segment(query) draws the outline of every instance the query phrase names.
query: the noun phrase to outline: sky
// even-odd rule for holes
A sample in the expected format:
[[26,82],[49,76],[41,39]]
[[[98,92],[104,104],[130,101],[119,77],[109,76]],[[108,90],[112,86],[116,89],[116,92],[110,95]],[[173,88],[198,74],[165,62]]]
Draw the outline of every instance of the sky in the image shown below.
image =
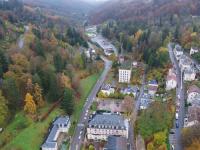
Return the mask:
[[85,0],[83,1],[92,2],[104,2],[109,0]]

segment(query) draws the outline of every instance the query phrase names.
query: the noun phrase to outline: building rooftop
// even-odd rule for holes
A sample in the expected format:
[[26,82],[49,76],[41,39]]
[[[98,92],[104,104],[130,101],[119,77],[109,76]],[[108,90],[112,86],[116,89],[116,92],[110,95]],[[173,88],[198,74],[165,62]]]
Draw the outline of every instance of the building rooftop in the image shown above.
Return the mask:
[[200,107],[198,106],[189,106],[188,111],[188,120],[189,122],[193,121],[197,120],[196,121],[200,122]]
[[103,84],[101,88],[101,90],[108,90],[113,87],[109,84]]
[[126,129],[126,128],[125,124],[124,119],[121,115],[115,114],[98,114],[96,115],[95,115],[93,119],[89,122],[89,127],[98,128],[108,128],[117,127],[119,129]]
[[149,85],[153,85],[158,86],[158,84],[156,80],[152,80],[148,82]]
[[124,61],[119,68],[120,69],[125,69],[130,70],[132,67],[132,62],[130,61]]
[[105,147],[106,150],[127,150],[127,141],[125,137],[113,136],[109,136],[108,139],[108,141]]
[[191,93],[195,92],[200,94],[200,88],[195,85],[191,85],[193,86],[190,86],[188,90],[188,94]]
[[65,124],[68,125],[69,121],[69,117],[67,116],[63,117],[59,117],[55,119],[57,120],[54,121],[52,125],[53,125],[49,134],[46,140],[42,146],[44,149],[44,147],[48,148],[52,148],[56,147],[57,143],[56,140],[58,140],[54,138],[56,138],[56,135],[59,129],[59,125],[61,124]]

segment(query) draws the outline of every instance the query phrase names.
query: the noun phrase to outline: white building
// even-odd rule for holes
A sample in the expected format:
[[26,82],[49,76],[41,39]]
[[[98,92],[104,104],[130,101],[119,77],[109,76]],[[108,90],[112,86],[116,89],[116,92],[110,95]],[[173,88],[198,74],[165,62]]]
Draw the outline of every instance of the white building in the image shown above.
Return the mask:
[[42,150],[58,150],[59,147],[58,144],[57,140],[59,135],[61,134],[59,133],[67,133],[70,127],[70,120],[68,116],[64,116],[66,117],[60,117],[56,119],[53,123],[53,127],[52,127],[50,132],[46,140],[41,147]]
[[173,69],[170,69],[167,76],[166,85],[166,90],[170,90],[176,88],[177,84],[176,74],[175,74]]
[[119,82],[122,83],[130,83],[131,75],[132,70],[130,69],[119,69]]
[[195,80],[196,76],[196,70],[195,72],[194,68],[189,68],[188,70],[187,68],[184,72],[184,81],[191,81]]
[[115,90],[110,84],[104,84],[103,86],[102,84],[101,91],[102,93],[108,96],[111,94],[114,94]]
[[197,48],[191,47],[190,51],[190,55],[192,55],[199,52],[199,49]]
[[128,125],[128,121],[124,119],[122,115],[114,114],[110,114],[106,113],[104,114],[96,114],[93,119],[89,122],[87,129],[87,138],[90,140],[107,140],[108,136],[114,135],[116,136],[120,136],[128,138],[128,132],[129,128]]
[[148,93],[152,96],[154,96],[156,93],[158,88],[158,84],[156,80],[152,80],[148,82]]
[[196,98],[200,97],[200,88],[195,85],[191,85],[193,86],[190,86],[187,92],[188,95],[187,100],[188,103],[191,103],[196,100]]

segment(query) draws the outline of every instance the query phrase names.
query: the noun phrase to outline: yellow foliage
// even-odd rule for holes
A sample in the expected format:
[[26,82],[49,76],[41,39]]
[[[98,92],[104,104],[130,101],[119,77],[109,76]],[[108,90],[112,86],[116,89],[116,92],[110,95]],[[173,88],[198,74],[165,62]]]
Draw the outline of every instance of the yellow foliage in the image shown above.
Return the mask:
[[34,98],[38,106],[41,107],[44,105],[44,101],[42,95],[42,90],[38,84],[36,82],[34,89]]
[[200,141],[198,140],[193,140],[191,145],[184,150],[199,150],[200,148]]
[[24,102],[25,100],[24,111],[25,111],[31,114],[37,113],[36,112],[36,105],[33,99],[33,96],[29,93],[27,93]]

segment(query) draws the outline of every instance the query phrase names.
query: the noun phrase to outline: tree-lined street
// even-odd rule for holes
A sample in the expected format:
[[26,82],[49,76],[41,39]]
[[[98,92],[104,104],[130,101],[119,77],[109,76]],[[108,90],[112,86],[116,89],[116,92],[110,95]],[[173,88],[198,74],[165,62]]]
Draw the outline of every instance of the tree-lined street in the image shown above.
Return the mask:
[[[173,66],[176,71],[177,80],[176,97],[177,97],[176,102],[181,104],[180,105],[180,106],[178,114],[178,118],[177,122],[175,119],[174,124],[174,128],[176,128],[175,137],[176,137],[175,139],[176,141],[175,150],[182,150],[181,144],[180,143],[181,129],[183,128],[184,124],[185,108],[185,102],[184,89],[184,85],[181,75],[181,70],[178,64],[178,62],[176,58],[175,57],[173,50],[172,43],[169,43],[168,46],[171,62],[172,62]],[[176,122],[179,126],[180,127],[176,127]]]

